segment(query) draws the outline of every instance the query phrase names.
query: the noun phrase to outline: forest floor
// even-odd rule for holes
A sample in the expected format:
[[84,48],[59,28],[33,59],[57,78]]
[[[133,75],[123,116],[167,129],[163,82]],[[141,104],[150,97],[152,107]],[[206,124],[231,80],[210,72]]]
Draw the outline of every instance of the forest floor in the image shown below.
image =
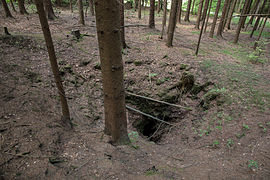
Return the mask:
[[[241,33],[238,44],[232,44],[235,30],[225,31],[223,38],[208,38],[207,33],[203,37],[198,57],[194,55],[199,33],[194,27],[195,17],[192,17],[192,22],[177,25],[172,49],[165,46],[165,41],[159,38],[161,27],[162,14],[156,16],[156,30],[143,27],[126,27],[126,41],[129,48],[123,50],[125,88],[129,92],[177,104],[191,109],[170,106],[127,95],[127,105],[169,122],[170,125],[147,118],[133,111],[127,110],[129,136],[133,144],[124,146],[114,146],[109,143],[109,138],[103,132],[104,125],[103,108],[102,85],[99,56],[94,17],[86,17],[86,26],[78,26],[78,16],[63,9],[56,14],[60,17],[49,23],[64,84],[74,126],[74,130],[68,132],[61,124],[61,112],[59,100],[37,14],[32,14],[25,16],[13,13],[16,19],[7,19],[0,15],[1,32],[5,25],[12,35],[0,35],[0,56],[1,60],[0,71],[0,179],[139,179],[244,179],[270,179],[270,45],[269,26],[263,36],[265,44],[260,46],[261,52],[260,56],[253,51],[252,47],[256,37],[250,38],[247,32]],[[144,11],[142,20],[138,20],[136,12],[129,10],[126,14],[126,24],[148,24],[148,13]],[[78,40],[69,33],[74,29],[79,29],[85,36]],[[187,85],[183,81],[183,77],[189,77]]]

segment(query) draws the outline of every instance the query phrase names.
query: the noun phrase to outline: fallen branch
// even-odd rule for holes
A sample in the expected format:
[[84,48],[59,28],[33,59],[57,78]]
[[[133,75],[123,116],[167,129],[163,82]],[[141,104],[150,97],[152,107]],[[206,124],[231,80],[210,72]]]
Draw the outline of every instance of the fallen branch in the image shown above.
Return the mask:
[[166,102],[162,101],[147,97],[143,96],[128,92],[125,93],[132,96],[133,96],[142,98],[156,102],[164,104],[171,106],[172,106],[185,109],[192,111],[192,109],[188,107],[186,107],[179,105],[173,104]]
[[143,112],[138,110],[126,105],[127,110],[128,109],[136,112],[143,115],[153,119],[157,121],[159,121],[172,126],[176,126],[172,124],[158,118]]

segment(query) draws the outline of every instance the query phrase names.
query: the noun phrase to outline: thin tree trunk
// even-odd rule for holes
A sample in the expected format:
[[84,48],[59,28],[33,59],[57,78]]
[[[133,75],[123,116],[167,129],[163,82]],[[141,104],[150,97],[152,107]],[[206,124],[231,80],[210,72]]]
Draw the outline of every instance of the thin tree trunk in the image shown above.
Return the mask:
[[46,15],[49,20],[54,20],[56,17],[54,13],[51,0],[43,0],[43,2],[45,9]]
[[56,57],[53,43],[49,27],[44,8],[42,1],[43,0],[35,0],[36,5],[38,12],[41,25],[45,40],[49,56],[49,58],[52,70],[57,87],[60,98],[61,103],[62,107],[62,111],[63,117],[62,119],[66,125],[70,128],[72,127],[72,125],[70,119],[70,115],[66,97],[65,94],[65,92],[62,84],[58,66]]
[[161,7],[161,2],[160,1],[162,0],[158,0],[157,12],[159,15]]
[[188,0],[188,2],[186,14],[184,20],[185,21],[190,22],[190,19],[189,19],[191,7],[192,0]]
[[83,9],[83,5],[82,0],[78,0],[79,11],[79,15],[80,19],[79,17],[79,23],[83,25],[85,25],[84,14]]
[[231,29],[230,24],[231,26],[231,22],[233,15],[233,14],[236,4],[237,0],[233,0],[232,5],[232,7],[230,9],[227,22],[226,24],[226,28],[229,29]]
[[150,7],[149,22],[149,28],[155,28],[155,0],[150,0]]
[[197,46],[196,51],[196,53],[195,53],[197,57],[199,51],[200,43],[203,32],[204,26],[206,20],[206,16],[209,3],[209,0],[205,0],[205,2],[202,18],[203,18],[202,23],[202,27],[201,28],[199,37]]
[[89,0],[90,11],[92,16],[95,16],[94,5],[94,0]]
[[228,20],[229,12],[232,7],[232,3],[231,5],[232,1],[233,0],[228,0],[227,8],[224,20],[223,22],[223,26],[222,31],[223,33],[226,24]]
[[138,19],[141,19],[141,14],[142,4],[142,0],[139,0],[138,14]]
[[200,0],[200,2],[198,12],[197,19],[195,27],[197,29],[199,29],[201,17],[203,5],[204,0]]
[[134,8],[135,6],[135,9],[138,9],[138,1],[140,0],[134,0],[135,4]]
[[182,9],[182,0],[179,0],[178,4],[177,17],[178,22],[181,23],[181,19]]
[[162,29],[160,38],[163,39],[164,30],[166,25],[167,13],[167,0],[164,0],[163,9],[163,16],[162,25]]
[[104,96],[105,128],[104,132],[107,134],[112,136],[112,142],[116,144],[125,144],[129,143],[129,140],[127,132],[127,123],[125,105],[125,95],[123,79],[123,67],[121,51],[120,33],[121,32],[117,30],[120,29],[120,25],[119,0],[99,0],[95,4],[96,19],[96,23],[98,39],[100,56],[102,76],[103,88]]
[[218,0],[216,8],[216,10],[213,20],[210,33],[209,32],[209,37],[212,38],[213,38],[214,33],[216,24],[218,17],[218,15],[221,3],[221,0]]
[[[250,14],[255,14],[258,8],[260,1],[261,0],[256,0],[253,6],[254,7],[252,7],[250,12],[252,13]],[[253,20],[255,16],[251,16],[250,20],[249,21],[246,26],[245,31],[247,30],[249,24],[252,24]]]
[[206,19],[204,32],[206,32],[209,18],[211,10],[212,5],[212,1],[214,0],[210,0],[209,11],[208,9],[207,19]]
[[23,14],[28,14],[28,13],[25,8],[24,4],[24,0],[18,0],[18,4],[20,13]]
[[192,5],[191,15],[192,13],[193,15],[197,13],[194,13],[195,1],[197,0],[193,0]]
[[[244,22],[244,18],[245,17],[241,16],[239,20],[239,22],[236,30],[236,34],[234,40],[235,45],[238,41],[241,30],[242,25]],[[246,0],[244,6],[242,10],[241,15],[245,14],[247,10],[248,6],[248,3],[251,1],[247,0]]]
[[217,32],[217,36],[218,36],[222,37],[223,27],[226,14],[226,13],[228,9],[228,4],[229,0],[225,0],[223,8],[221,17],[218,28]]
[[[252,37],[259,24],[261,16],[258,16],[255,23],[251,33],[250,35],[250,39]],[[266,4],[267,0],[264,0],[262,5],[258,13],[261,14]]]
[[7,17],[11,17],[12,18],[13,17],[10,11],[6,2],[6,0],[1,0],[2,3],[4,8],[6,18]]
[[166,45],[169,47],[172,47],[173,38],[176,25],[177,16],[178,0],[172,0],[170,15],[169,19],[168,30],[167,41]]
[[69,3],[70,11],[73,12],[73,4],[72,0],[69,0]]
[[[246,10],[245,14],[249,14],[251,8],[252,0],[250,0]],[[244,23],[242,24],[242,28],[245,28],[245,23],[247,16],[245,16],[244,19]]]
[[14,5],[12,0],[10,0],[11,8],[12,6],[13,11],[17,12]]
[[243,0],[240,0],[239,3],[237,11],[238,13],[242,10],[241,9],[243,3]]
[[119,0],[120,4],[120,26],[121,26],[120,31],[120,39],[122,47],[124,50],[127,46],[125,40],[125,35],[124,20],[124,0]]

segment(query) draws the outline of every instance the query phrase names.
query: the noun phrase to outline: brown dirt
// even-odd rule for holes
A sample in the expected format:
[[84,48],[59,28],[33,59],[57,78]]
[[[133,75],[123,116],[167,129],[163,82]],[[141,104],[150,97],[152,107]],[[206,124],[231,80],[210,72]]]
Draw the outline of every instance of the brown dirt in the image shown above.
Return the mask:
[[[103,114],[102,87],[101,73],[98,67],[99,61],[94,17],[86,17],[86,26],[78,25],[77,14],[72,14],[63,9],[57,20],[50,22],[50,26],[69,104],[73,121],[75,127],[73,131],[64,130],[60,122],[60,106],[38,18],[36,13],[25,16],[14,14],[15,19],[6,19],[1,15],[0,28],[7,26],[12,36],[0,35],[0,56],[1,60],[0,71],[0,149],[1,153],[0,168],[0,179],[158,179],[270,179],[270,83],[269,61],[270,55],[270,48],[269,44],[262,48],[266,51],[261,55],[262,63],[251,63],[248,59],[255,38],[250,39],[247,34],[241,34],[240,43],[236,45],[231,43],[234,33],[233,29],[224,33],[224,39],[211,39],[204,35],[198,57],[194,56],[198,33],[194,28],[193,23],[177,25],[173,48],[166,47],[164,41],[159,38],[161,26],[161,15],[156,18],[156,30],[143,27],[126,27],[126,39],[129,49],[123,50],[123,58],[125,65],[125,86],[128,91],[158,99],[165,98],[163,92],[180,82],[184,69],[195,76],[195,83],[201,85],[210,82],[214,83],[195,95],[190,92],[181,93],[181,89],[174,88],[167,96],[177,95],[177,98],[169,98],[173,103],[193,108],[191,112],[179,108],[163,107],[143,100],[138,102],[145,105],[128,103],[131,107],[156,113],[154,107],[169,112],[168,119],[174,126],[169,126],[157,123],[154,136],[155,142],[150,141],[133,126],[138,122],[148,120],[144,117],[131,111],[127,111],[129,134],[133,145],[115,147],[109,143],[109,137],[103,134],[104,121]],[[147,12],[143,12],[143,20],[138,20],[133,10],[128,10],[126,14],[126,24],[147,24]],[[69,32],[74,28],[90,36],[85,36],[80,40],[75,40]],[[211,99],[213,92],[217,94],[217,98],[208,102],[207,97]],[[183,64],[189,67],[183,69]]]

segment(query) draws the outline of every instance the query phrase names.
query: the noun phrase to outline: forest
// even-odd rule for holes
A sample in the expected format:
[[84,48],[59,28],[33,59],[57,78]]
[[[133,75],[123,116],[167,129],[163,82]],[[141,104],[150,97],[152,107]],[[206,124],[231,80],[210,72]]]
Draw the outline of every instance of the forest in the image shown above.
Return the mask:
[[223,179],[270,180],[270,0],[0,0],[0,180],[17,179],[26,179],[145,180],[194,180],[198,179],[217,180]]

